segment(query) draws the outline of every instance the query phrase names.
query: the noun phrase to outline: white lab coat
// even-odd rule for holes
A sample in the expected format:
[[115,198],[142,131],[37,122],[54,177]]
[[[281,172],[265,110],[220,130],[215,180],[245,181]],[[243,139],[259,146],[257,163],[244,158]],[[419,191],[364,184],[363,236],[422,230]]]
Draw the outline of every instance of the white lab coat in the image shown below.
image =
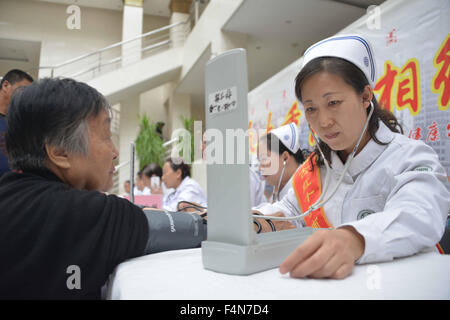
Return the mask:
[[193,179],[189,177],[185,177],[179,186],[172,192],[163,197],[163,201],[162,205],[163,209],[170,211],[177,211],[177,206],[178,202],[182,201],[186,201],[198,203],[202,206],[206,206],[207,202],[206,196],[200,185]]
[[[335,195],[324,206],[324,211],[329,221],[335,227],[347,225],[354,227],[365,239],[365,251],[357,263],[389,261],[396,257],[408,256],[436,245],[443,235],[447,216],[450,210],[450,192],[446,186],[447,180],[446,173],[433,149],[421,141],[410,139],[403,135],[391,132],[380,120],[380,126],[375,136],[382,142],[390,142],[386,145],[380,145],[371,140],[354,159]],[[292,188],[285,197],[273,205],[267,204],[257,210],[265,214],[269,214],[281,211],[288,217],[301,214],[294,190]],[[344,165],[336,153],[332,152],[332,169],[329,173],[324,166],[320,167],[321,180],[323,185],[327,174],[332,174],[326,196],[333,190],[343,170]],[[296,220],[297,227],[302,227],[300,221]]]
[[277,199],[281,199],[280,200],[288,194],[290,189],[292,189],[293,185],[292,186],[293,181],[294,173],[290,178],[288,182],[284,185],[282,189],[281,189],[278,198],[275,194],[275,202]]
[[289,190],[292,189],[293,177],[293,175],[292,175],[289,180],[283,187],[280,191],[279,195],[279,199],[281,199],[288,194]]
[[151,190],[146,185],[142,191],[140,190],[135,186],[133,190],[134,190],[134,194],[135,196],[146,195],[151,195]]

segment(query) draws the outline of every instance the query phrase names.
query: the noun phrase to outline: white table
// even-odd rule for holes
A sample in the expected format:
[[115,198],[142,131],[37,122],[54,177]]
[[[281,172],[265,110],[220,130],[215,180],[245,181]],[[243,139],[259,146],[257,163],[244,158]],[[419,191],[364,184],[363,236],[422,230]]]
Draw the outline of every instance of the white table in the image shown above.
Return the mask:
[[356,265],[352,275],[342,280],[320,279],[296,279],[280,274],[277,268],[247,276],[237,276],[218,273],[204,269],[201,260],[201,249],[188,249],[159,253],[133,259],[119,265],[112,276],[108,288],[107,299],[114,299],[202,300],[249,300],[272,299],[276,300],[307,299],[450,299],[450,255],[441,255],[434,252],[422,253],[417,255],[388,262],[368,265]]

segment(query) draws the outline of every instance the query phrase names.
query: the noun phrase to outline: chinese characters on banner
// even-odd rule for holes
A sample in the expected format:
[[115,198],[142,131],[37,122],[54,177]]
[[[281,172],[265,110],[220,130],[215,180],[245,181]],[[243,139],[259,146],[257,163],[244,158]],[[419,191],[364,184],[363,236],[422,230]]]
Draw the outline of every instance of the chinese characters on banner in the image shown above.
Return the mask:
[[[420,79],[419,74],[415,71],[419,69],[417,59],[411,59],[407,64],[412,71],[403,82],[404,86],[402,88],[402,82],[396,79],[397,76],[407,69],[407,67],[402,68],[402,70],[396,68],[390,61],[386,61],[385,66],[385,72],[376,85],[375,92],[380,94],[379,99],[380,105],[388,110],[393,111],[394,107],[401,110],[407,107],[412,116],[416,117],[420,111]],[[434,57],[433,65],[436,70],[430,84],[431,92],[438,95],[435,109],[444,111],[448,110],[450,97],[450,35],[447,35]],[[409,130],[408,137],[417,140],[423,139],[426,143],[441,141],[440,129],[436,119],[430,123],[423,126],[417,126]],[[446,131],[444,137],[449,137],[450,122],[447,115],[447,121],[443,127]],[[397,86],[396,95],[392,94]],[[398,98],[394,99],[395,95]],[[407,97],[405,101],[404,96]]]
[[421,107],[421,97],[419,64],[416,58],[412,58],[407,61],[403,67],[399,68],[395,67],[388,59],[385,63],[385,72],[375,85],[374,92],[380,94],[378,101],[381,107],[390,111],[393,112],[394,105],[399,110],[408,109],[410,113],[414,116],[419,114]]
[[441,46],[435,56],[433,60],[433,65],[437,70],[432,80],[431,85],[431,91],[434,93],[439,95],[437,102],[438,108],[441,110],[448,110],[449,106],[450,94],[450,34],[447,34],[447,38],[443,41]]

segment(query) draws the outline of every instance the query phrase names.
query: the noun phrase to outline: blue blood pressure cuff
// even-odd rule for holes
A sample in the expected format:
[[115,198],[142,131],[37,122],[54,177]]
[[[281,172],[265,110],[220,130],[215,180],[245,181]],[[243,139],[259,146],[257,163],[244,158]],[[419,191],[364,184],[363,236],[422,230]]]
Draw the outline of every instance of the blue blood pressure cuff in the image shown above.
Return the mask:
[[155,253],[165,251],[200,247],[202,241],[206,240],[207,230],[207,226],[202,217],[195,213],[183,212],[172,212],[165,210],[144,210],[143,211],[147,219],[149,227],[149,236],[145,250],[145,254]]

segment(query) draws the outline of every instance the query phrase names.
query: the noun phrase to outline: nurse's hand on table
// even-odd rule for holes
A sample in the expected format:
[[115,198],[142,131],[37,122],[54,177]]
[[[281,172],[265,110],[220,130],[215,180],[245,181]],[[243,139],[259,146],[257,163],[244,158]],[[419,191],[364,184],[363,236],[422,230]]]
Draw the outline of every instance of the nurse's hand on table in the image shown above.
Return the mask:
[[313,233],[307,240],[297,247],[291,255],[287,257],[280,267],[280,271],[283,275],[289,272],[291,277],[298,278],[310,277],[311,278],[326,278],[343,279],[351,274],[356,260],[360,258],[364,252],[365,244],[364,239],[352,226],[346,226],[331,230],[319,230]]
[[[278,231],[292,229],[296,228],[293,224],[288,221],[271,220],[275,227],[275,230]],[[272,227],[266,219],[261,219],[255,218],[261,225],[261,233],[268,232],[272,232]],[[284,213],[280,212],[276,212],[276,213],[268,215],[266,216],[285,217]],[[252,210],[253,214],[257,214],[261,215],[262,214],[258,211],[256,210]],[[255,224],[255,231],[257,231],[257,227]]]

